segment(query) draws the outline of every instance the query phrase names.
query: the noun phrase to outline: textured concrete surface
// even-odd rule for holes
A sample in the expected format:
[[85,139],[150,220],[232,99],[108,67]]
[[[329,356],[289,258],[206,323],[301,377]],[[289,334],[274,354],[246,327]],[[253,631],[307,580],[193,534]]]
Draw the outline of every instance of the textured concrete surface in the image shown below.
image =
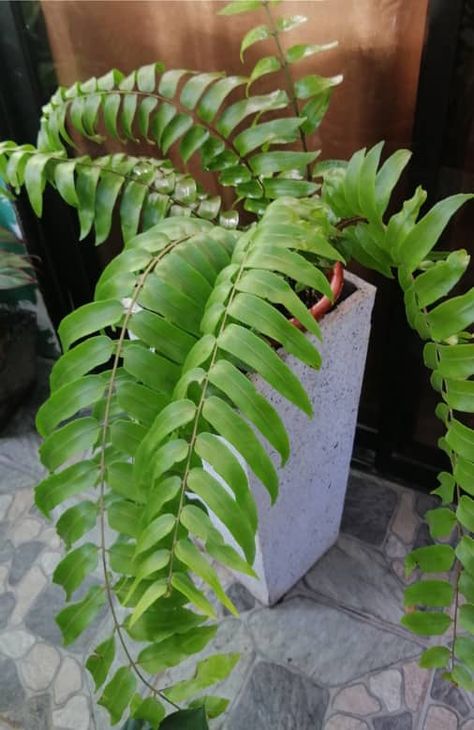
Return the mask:
[[[373,286],[352,275],[346,276],[356,290],[321,320],[322,342],[312,335],[306,335],[318,348],[322,356],[322,368],[317,372],[291,356],[283,355],[284,359],[299,378],[308,394],[314,409],[314,418],[310,419],[300,410],[277,393],[258,376],[254,379],[259,389],[276,408],[287,428],[291,442],[291,455],[285,467],[279,470],[280,491],[277,503],[271,507],[268,495],[260,483],[252,476],[252,487],[257,501],[259,516],[258,542],[261,559],[260,581],[245,577],[242,581],[257,598],[266,604],[273,604],[284,595],[335,542],[339,532],[354,438],[360,391],[362,384],[375,292]],[[276,454],[269,449],[277,464]]]

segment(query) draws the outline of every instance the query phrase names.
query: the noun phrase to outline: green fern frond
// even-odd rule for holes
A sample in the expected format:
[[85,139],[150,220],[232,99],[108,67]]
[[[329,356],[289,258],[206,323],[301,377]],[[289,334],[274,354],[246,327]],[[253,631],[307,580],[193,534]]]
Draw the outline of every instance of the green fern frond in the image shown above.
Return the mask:
[[[61,87],[43,109],[38,147],[43,152],[62,150],[73,143],[73,129],[85,138],[98,143],[105,139],[100,129],[105,129],[108,136],[123,142],[145,141],[156,146],[164,156],[175,145],[184,164],[197,152],[203,169],[217,173],[220,185],[234,187],[238,200],[244,200],[246,209],[260,215],[269,201],[283,195],[305,197],[318,189],[312,179],[302,180],[306,167],[318,155],[309,153],[304,143],[305,159],[298,153],[287,153],[279,167],[278,156],[273,155],[271,165],[264,166],[261,159],[272,154],[272,147],[291,144],[307,132],[312,132],[320,122],[328,104],[331,88],[342,80],[310,76],[289,84],[289,91],[277,90],[268,94],[247,96],[229,103],[228,98],[235,90],[252,84],[265,73],[283,67],[288,71],[290,60],[260,60],[248,78],[217,73],[199,73],[183,70],[164,71],[163,64],[153,64],[139,69],[125,78],[117,69],[98,79],[94,78],[66,89]],[[277,24],[281,31],[291,30],[292,22],[279,19]],[[305,105],[300,109],[298,100],[305,100]],[[244,121],[247,128],[240,129]]]
[[[401,261],[399,280],[403,290],[408,321],[426,342],[425,361],[432,371],[431,384],[441,397],[436,413],[446,427],[446,433],[439,443],[451,462],[451,473],[444,472],[439,475],[440,486],[433,492],[441,498],[443,506],[429,511],[426,516],[433,539],[447,538],[455,530],[457,546],[434,544],[428,548],[430,552],[419,564],[427,572],[445,572],[442,566],[437,564],[441,551],[449,551],[449,569],[453,569],[453,586],[445,580],[438,582],[445,592],[451,590],[451,599],[446,601],[447,611],[434,614],[425,608],[439,610],[435,591],[426,580],[419,584],[424,590],[414,599],[406,598],[407,603],[422,610],[407,614],[403,621],[406,626],[422,634],[443,634],[451,628],[450,646],[438,647],[438,652],[425,652],[422,658],[424,665],[446,668],[445,677],[468,691],[474,690],[474,671],[472,660],[474,625],[469,617],[474,612],[474,598],[471,576],[474,565],[474,541],[471,536],[474,530],[474,431],[466,422],[464,414],[474,414],[474,359],[472,326],[474,322],[474,289],[452,298],[446,298],[450,291],[460,281],[471,259],[465,250],[446,252],[432,261],[429,250],[454,211],[471,196],[454,196],[438,204],[408,232],[400,243],[399,254]],[[429,620],[432,615],[445,622],[437,631],[431,630]],[[407,557],[408,567],[417,559],[416,550]],[[427,557],[432,562],[426,566]]]
[[[238,196],[263,197],[263,187],[255,175],[247,158],[258,149],[295,141],[303,120],[288,117],[260,123],[260,117],[270,112],[288,109],[288,96],[282,91],[241,99],[221,109],[229,94],[247,82],[246,77],[228,77],[223,74],[196,73],[184,70],[164,72],[161,63],[141,68],[126,77],[116,70],[98,79],[94,78],[66,89],[60,88],[43,110],[38,146],[41,151],[48,152],[64,149],[65,145],[72,143],[71,130],[75,130],[82,136],[99,144],[105,139],[98,131],[102,124],[110,137],[123,141],[144,141],[157,146],[164,156],[176,143],[181,158],[185,164],[195,153],[199,153],[202,168],[219,174],[219,182],[225,186],[235,186]],[[239,132],[239,125],[245,120],[249,129]]]
[[[52,370],[50,399],[38,410],[37,427],[44,440],[40,456],[51,473],[36,489],[36,505],[46,514],[65,501],[68,507],[61,518],[60,531],[70,549],[53,576],[70,598],[99,561],[104,562],[106,586],[64,609],[57,618],[67,644],[76,639],[108,599],[115,617],[117,604],[128,610],[128,618],[114,629],[132,668],[121,667],[106,686],[99,701],[110,710],[113,723],[119,719],[135,690],[136,675],[151,687],[149,675],[160,671],[203,649],[215,634],[215,626],[201,624],[216,614],[207,594],[209,590],[233,613],[237,611],[226,595],[210,560],[253,576],[257,511],[246,474],[235,455],[235,450],[267,488],[271,502],[277,497],[278,481],[275,467],[257,433],[275,448],[284,463],[289,453],[288,435],[278,413],[245,375],[252,369],[280,393],[310,415],[310,401],[297,378],[269,344],[268,338],[314,368],[321,364],[317,348],[279,311],[282,304],[292,316],[301,317],[315,335],[320,332],[286,279],[331,295],[327,279],[301,252],[319,254],[325,232],[332,230],[318,202],[281,199],[271,205],[261,222],[245,233],[230,231],[198,219],[171,217],[129,241],[120,255],[106,268],[97,286],[95,300],[67,316],[58,330],[65,352]],[[87,663],[99,690],[105,683],[114,657],[114,637],[96,648]],[[169,700],[194,693],[195,680],[160,693]],[[105,545],[105,504],[110,528],[118,534],[114,545]],[[134,659],[126,637],[148,641]],[[216,517],[230,532],[237,547],[225,542],[214,521]],[[99,520],[101,540],[96,544],[87,538]],[[127,686],[123,701],[117,702],[117,687]],[[200,664],[197,671],[201,686],[207,665]],[[232,668],[227,660],[218,660],[224,674]],[[70,464],[87,448],[90,458]],[[320,219],[320,237],[314,234]],[[101,365],[103,373],[90,372]],[[116,329],[114,340],[107,332]],[[301,210],[295,221],[295,206]],[[96,498],[89,496],[95,485]]]
[[384,218],[392,192],[410,156],[407,150],[397,151],[379,167],[382,148],[381,143],[370,150],[360,150],[343,166],[328,163],[318,168],[323,180],[322,197],[337,215],[353,223],[343,233],[347,250],[360,262],[390,277],[395,270],[403,293],[408,323],[426,343],[424,349],[425,363],[431,371],[431,384],[441,397],[435,413],[447,430],[439,444],[450,460],[451,471],[439,474],[439,486],[432,492],[442,500],[442,506],[429,511],[426,516],[432,538],[436,541],[456,533],[456,546],[438,543],[413,550],[406,558],[406,570],[410,575],[416,567],[429,574],[452,572],[453,580],[420,580],[405,589],[405,604],[410,610],[402,620],[403,625],[417,634],[431,636],[448,634],[446,644],[430,648],[422,654],[421,665],[428,668],[443,668],[447,679],[469,691],[474,688],[474,670],[472,659],[474,646],[474,584],[472,577],[474,566],[474,541],[471,536],[474,530],[474,431],[465,421],[474,411],[474,350],[472,326],[474,322],[474,288],[451,298],[448,294],[459,284],[471,259],[465,250],[444,252],[433,250],[453,215],[468,201],[474,199],[472,194],[455,195],[439,202],[420,219],[420,211],[427,195],[420,187],[385,224]]
[[[217,220],[221,212],[221,200],[219,196],[210,196],[202,192],[191,175],[176,172],[170,162],[146,157],[135,157],[121,153],[104,156],[93,159],[87,156],[67,159],[64,152],[40,152],[31,145],[17,146],[8,142],[0,144],[0,173],[5,181],[18,191],[24,185],[35,213],[41,216],[44,190],[47,183],[57,190],[65,202],[78,210],[81,240],[95,228],[96,246],[106,240],[110,233],[114,209],[118,208],[123,239],[127,241],[141,230],[146,230],[168,216],[194,216],[208,220]],[[221,218],[223,224],[232,226],[238,222],[238,216],[234,215],[226,218],[225,212]]]
[[[271,41],[274,46],[275,55],[265,55],[258,59],[250,73],[247,88],[264,76],[274,73],[281,73],[293,113],[303,121],[299,129],[299,136],[303,151],[308,152],[307,135],[313,134],[321,123],[328,108],[332,93],[334,87],[341,83],[343,76],[325,77],[313,74],[298,78],[294,78],[294,67],[299,61],[312,55],[333,49],[337,46],[337,42],[322,44],[297,44],[286,48],[283,35],[307,22],[307,18],[301,15],[283,16],[275,16],[272,7],[279,4],[268,0],[256,0],[256,2],[231,2],[219,12],[227,16],[242,12],[261,11],[261,18],[266,21],[250,29],[243,38],[240,48],[240,54],[242,62],[247,49],[266,40],[265,51]],[[308,162],[305,169],[308,180],[312,178],[311,169]]]

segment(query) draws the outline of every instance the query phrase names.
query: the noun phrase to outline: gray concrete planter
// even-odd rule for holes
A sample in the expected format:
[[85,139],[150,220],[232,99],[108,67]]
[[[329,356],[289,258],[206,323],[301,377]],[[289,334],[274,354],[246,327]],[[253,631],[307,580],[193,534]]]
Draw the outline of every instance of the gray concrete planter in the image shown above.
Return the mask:
[[284,595],[335,542],[339,532],[355,432],[358,408],[371,325],[371,316],[376,288],[351,274],[346,274],[346,281],[353,286],[353,292],[322,319],[323,342],[319,346],[323,359],[320,371],[315,371],[287,354],[284,358],[301,380],[311,398],[315,416],[312,420],[274,391],[256,375],[253,379],[259,390],[266,395],[281,415],[289,433],[292,447],[291,456],[284,468],[280,470],[280,495],[273,507],[263,486],[248,471],[258,507],[259,523],[255,569],[260,577],[258,581],[240,574],[236,576],[257,599],[270,606]]

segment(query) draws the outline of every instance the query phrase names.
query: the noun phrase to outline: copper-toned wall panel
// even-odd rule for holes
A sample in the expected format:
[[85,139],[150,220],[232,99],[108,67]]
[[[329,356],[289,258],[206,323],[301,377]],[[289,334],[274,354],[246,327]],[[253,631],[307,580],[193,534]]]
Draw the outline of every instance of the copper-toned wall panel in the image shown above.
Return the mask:
[[[359,147],[386,138],[390,148],[410,144],[420,59],[428,0],[336,0],[310,1],[288,0],[276,8],[280,14],[305,14],[310,22],[285,35],[286,43],[339,41],[339,48],[305,59],[304,71],[327,75],[344,74],[344,84],[335,91],[332,105],[316,142],[323,145],[325,157],[346,157]],[[240,74],[239,44],[244,32],[264,19],[253,13],[230,17],[217,16],[217,11],[223,3],[203,0],[105,1],[68,0],[61,2],[42,0],[59,81],[66,84],[106,72],[112,66],[128,71],[155,60],[165,60],[168,67],[184,67],[203,70],[224,70]],[[273,52],[272,41],[249,49],[248,61]],[[269,80],[263,81],[259,89],[266,90]]]

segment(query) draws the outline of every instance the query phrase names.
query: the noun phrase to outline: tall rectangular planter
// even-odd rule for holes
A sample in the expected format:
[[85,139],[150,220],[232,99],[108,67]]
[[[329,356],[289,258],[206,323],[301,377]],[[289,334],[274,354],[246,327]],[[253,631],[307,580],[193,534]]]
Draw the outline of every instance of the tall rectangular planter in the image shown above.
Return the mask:
[[280,492],[276,503],[271,507],[268,495],[260,483],[250,474],[251,484],[258,505],[259,522],[255,568],[260,580],[238,574],[237,579],[264,604],[271,605],[280,599],[336,541],[339,532],[348,478],[371,324],[371,315],[376,291],[374,287],[354,275],[346,274],[346,280],[353,288],[353,292],[323,318],[321,325],[323,340],[321,344],[311,335],[321,352],[323,360],[322,368],[317,372],[286,354],[282,357],[301,380],[311,399],[315,417],[311,419],[281,397],[256,375],[252,377],[258,388],[270,401],[281,415],[290,435],[291,455],[285,467],[279,470]]

